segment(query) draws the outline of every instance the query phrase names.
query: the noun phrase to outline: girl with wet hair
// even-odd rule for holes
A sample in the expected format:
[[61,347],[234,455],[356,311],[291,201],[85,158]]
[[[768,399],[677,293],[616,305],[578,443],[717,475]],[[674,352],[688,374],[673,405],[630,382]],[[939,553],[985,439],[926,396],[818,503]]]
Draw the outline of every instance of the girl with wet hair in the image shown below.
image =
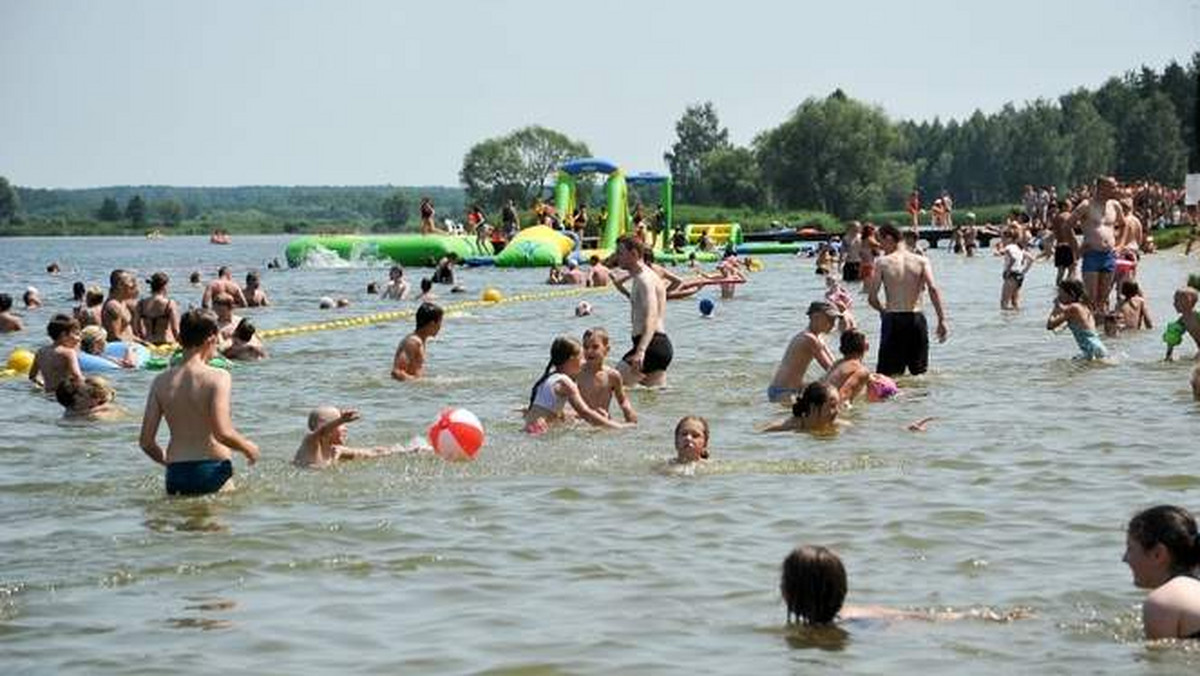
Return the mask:
[[824,625],[833,623],[842,609],[847,591],[847,577],[845,569],[839,557],[827,548],[820,546],[799,546],[783,560],[780,587],[781,594],[787,607],[788,621],[810,625]]
[[1148,639],[1176,638],[1200,638],[1200,581],[1196,576],[1200,561],[1200,536],[1195,518],[1188,510],[1178,506],[1162,505],[1141,511],[1129,522],[1123,561],[1130,567],[1136,587],[1152,590],[1142,607],[1144,632]]
[[840,397],[837,389],[824,382],[813,382],[806,386],[792,407],[792,417],[769,425],[762,431],[769,432],[792,431],[804,431],[825,434],[836,432],[839,425],[838,417]]
[[583,347],[577,340],[569,337],[558,337],[552,342],[550,359],[544,372],[531,389],[529,404],[525,413],[526,431],[530,433],[540,433],[546,431],[551,423],[565,420],[564,409],[568,401],[579,416],[591,424],[599,427],[622,428],[631,425],[614,420],[589,406],[583,398],[573,378],[581,372],[583,361]]

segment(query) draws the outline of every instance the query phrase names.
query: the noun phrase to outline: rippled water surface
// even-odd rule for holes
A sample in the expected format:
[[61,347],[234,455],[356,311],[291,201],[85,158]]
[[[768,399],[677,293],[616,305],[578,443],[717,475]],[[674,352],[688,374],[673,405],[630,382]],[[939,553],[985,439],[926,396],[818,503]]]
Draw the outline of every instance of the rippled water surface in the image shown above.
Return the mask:
[[[1195,462],[1200,413],[1187,388],[1188,361],[1164,365],[1159,330],[1112,341],[1117,366],[1075,363],[1072,338],[1043,330],[1055,271],[1043,262],[1029,275],[1025,311],[998,311],[1000,262],[932,254],[953,322],[950,342],[932,349],[930,375],[904,381],[903,399],[854,409],[851,426],[835,440],[754,432],[782,410],[763,403],[765,387],[789,337],[803,326],[802,310],[824,290],[809,261],[778,255],[709,320],[699,319],[694,299],[670,304],[667,323],[677,350],[666,390],[633,392],[642,424],[628,433],[568,429],[529,439],[516,412],[544,367],[552,337],[603,324],[614,336],[613,360],[627,348],[628,306],[616,293],[589,294],[597,314],[576,320],[573,297],[473,308],[449,318],[429,351],[429,380],[404,386],[387,377],[392,352],[411,321],[285,337],[269,343],[273,359],[234,370],[235,423],[264,450],[253,469],[236,460],[238,492],[212,499],[166,499],[160,470],[136,448],[140,411],[151,373],[120,374],[118,398],[134,412],[125,423],[63,425],[58,405],[33,394],[23,380],[0,381],[0,515],[0,659],[5,673],[687,673],[769,673],[844,670],[861,673],[1196,672],[1200,653],[1185,646],[1148,646],[1140,640],[1139,593],[1122,562],[1123,524],[1136,509],[1164,501],[1200,508],[1200,473]],[[34,331],[0,338],[1,351],[40,343],[51,309],[68,309],[71,281],[101,283],[113,267],[169,271],[177,300],[198,302],[186,274],[228,262],[240,276],[282,254],[286,239],[241,237],[229,248],[199,240],[5,239],[0,289],[15,294],[34,283],[51,306],[28,317]],[[842,554],[850,575],[850,603],[973,611],[1027,609],[1033,617],[1006,623],[972,620],[855,626],[833,639],[786,630],[777,590],[779,561],[797,543],[826,544]],[[475,463],[454,466],[431,456],[390,457],[314,473],[289,465],[310,408],[321,403],[360,407],[365,419],[351,426],[351,443],[386,444],[412,440],[447,405],[466,406],[484,420],[490,439]],[[247,312],[261,329],[331,318],[315,306],[320,295],[345,295],[355,301],[342,317],[397,307],[364,295],[366,283],[387,276],[379,266],[266,271],[264,283],[277,306]],[[704,414],[712,424],[714,461],[693,476],[663,476],[653,468],[671,453],[673,423],[684,414]],[[1145,259],[1141,276],[1157,318],[1166,319],[1172,290],[1195,265],[1172,252]],[[461,273],[472,299],[487,285],[512,294],[545,292],[544,271],[479,269]],[[860,298],[856,308],[875,347],[879,324]],[[904,432],[905,422],[936,415],[925,434]],[[51,259],[64,267],[57,279],[43,273]]]

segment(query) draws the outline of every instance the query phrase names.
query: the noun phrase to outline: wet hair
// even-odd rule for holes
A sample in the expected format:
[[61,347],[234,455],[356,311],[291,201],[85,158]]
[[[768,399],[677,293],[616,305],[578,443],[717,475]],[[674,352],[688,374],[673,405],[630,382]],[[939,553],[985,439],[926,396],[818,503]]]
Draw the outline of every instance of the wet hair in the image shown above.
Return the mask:
[[428,324],[441,321],[443,317],[444,313],[443,309],[436,304],[428,302],[423,302],[418,308],[415,315],[416,323],[416,329],[420,329]]
[[781,574],[780,591],[787,608],[789,624],[794,619],[805,624],[831,624],[842,608],[847,591],[847,576],[842,562],[838,556],[824,546],[798,546],[783,560]]
[[800,418],[810,417],[813,412],[826,404],[836,392],[832,386],[821,382],[812,382],[804,388],[800,397],[794,403],[792,407],[793,416]]
[[597,265],[600,261],[600,257],[594,254],[589,257],[589,264],[593,266]]
[[1065,279],[1058,283],[1058,288],[1065,293],[1076,303],[1087,301],[1087,295],[1082,281],[1074,279]]
[[130,274],[124,269],[114,269],[110,274],[109,280],[110,284],[110,288],[116,288],[122,284],[123,282]]
[[56,262],[52,262],[46,266],[46,272],[50,274],[56,274],[60,272],[60,265]]
[[103,290],[96,286],[92,286],[87,289],[85,296],[85,302],[88,307],[95,307],[103,304],[105,297]]
[[254,271],[249,271],[246,275],[246,284],[256,284],[260,283],[260,276],[258,272]]
[[704,417],[689,415],[683,417],[678,421],[672,436],[677,439],[680,432],[685,424],[689,422],[697,422],[701,427],[706,448],[707,449],[699,456],[703,459],[709,459],[709,454],[707,447],[710,437],[710,429],[708,421]]
[[47,332],[50,338],[54,341],[73,332],[80,332],[80,326],[77,320],[65,314],[55,314],[49,321],[47,325]]
[[222,266],[218,268],[218,277],[223,277],[232,273],[228,266]]
[[367,285],[367,294],[378,294],[378,286],[376,282],[369,282]]
[[425,277],[420,281],[420,286],[422,293],[427,293],[432,289],[433,283],[432,278]]
[[233,332],[233,336],[239,340],[246,342],[250,341],[255,334],[256,330],[255,326],[247,319],[242,319]]
[[1128,535],[1146,550],[1162,543],[1170,555],[1172,571],[1176,573],[1190,572],[1200,566],[1200,534],[1198,534],[1196,520],[1189,511],[1181,507],[1170,505],[1159,505],[1140,512],[1130,520],[1127,531]]
[[200,283],[201,281],[201,274],[197,271],[193,271],[189,277],[189,282],[193,284]]
[[1142,294],[1139,284],[1133,280],[1124,280],[1120,287],[1120,292],[1123,297],[1130,298],[1137,296],[1141,296]]
[[27,307],[31,305],[37,298],[37,292],[32,289],[27,289],[23,294],[22,298],[23,302]]
[[149,282],[150,288],[152,293],[156,293],[166,288],[170,279],[165,272],[156,272],[150,277]]
[[180,319],[179,344],[185,348],[193,348],[201,346],[208,338],[218,333],[218,321],[214,312],[202,309],[192,309],[182,314]]
[[98,355],[104,351],[102,345],[107,341],[107,335],[104,329],[96,325],[92,325],[84,328],[81,332],[81,338],[80,349],[85,353]]
[[0,293],[0,312],[7,312],[11,309],[13,304],[13,300],[10,294],[4,293]]
[[531,389],[529,405],[533,405],[538,390],[549,377],[553,371],[565,364],[568,360],[582,352],[582,345],[572,337],[559,336],[552,342],[550,353],[550,358],[544,372]]
[[582,338],[582,344],[586,344],[592,337],[599,338],[606,348],[610,343],[609,333],[602,327],[593,327],[584,331]]
[[840,339],[839,350],[844,357],[861,356],[866,353],[867,345],[867,339],[863,332],[856,329],[849,329],[841,334]]
[[75,377],[70,377],[61,381],[55,390],[55,398],[58,403],[66,409],[73,409],[79,399],[87,393],[87,387],[82,379]]
[[86,285],[81,281],[77,281],[73,283],[72,290],[72,296],[74,301],[78,302],[84,299],[86,292]]
[[390,268],[389,273],[389,278],[393,275],[397,275],[399,278],[404,276],[404,268],[398,265],[395,265]]
[[896,242],[900,242],[903,239],[900,231],[895,225],[888,223],[878,228],[877,233],[880,238],[889,238]]

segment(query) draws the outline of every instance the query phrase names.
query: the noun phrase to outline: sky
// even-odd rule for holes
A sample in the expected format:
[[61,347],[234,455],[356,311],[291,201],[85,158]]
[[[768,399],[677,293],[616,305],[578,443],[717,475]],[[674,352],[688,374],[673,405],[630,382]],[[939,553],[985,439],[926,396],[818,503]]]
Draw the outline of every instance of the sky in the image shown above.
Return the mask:
[[663,154],[675,139],[674,125],[688,105],[711,100],[734,142],[748,145],[758,133],[782,123],[801,101],[841,88],[854,98],[881,106],[892,119],[946,120],[1102,84],[1107,78],[1144,65],[1159,70],[1173,59],[1185,64],[1200,46],[1200,0],[1092,0],[1086,4],[1035,0],[982,3],[951,0],[874,1],[710,0],[567,2],[508,0],[342,0],[0,0],[0,174],[19,186],[68,188],[115,185],[457,185],[463,156],[474,143],[535,123],[561,131],[631,172],[664,169]]

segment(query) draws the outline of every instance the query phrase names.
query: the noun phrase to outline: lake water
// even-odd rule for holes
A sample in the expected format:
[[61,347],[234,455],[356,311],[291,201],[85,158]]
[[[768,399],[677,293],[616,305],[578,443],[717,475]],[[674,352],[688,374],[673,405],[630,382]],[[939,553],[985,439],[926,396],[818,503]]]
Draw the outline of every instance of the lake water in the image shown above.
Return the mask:
[[[1200,408],[1190,398],[1187,360],[1165,365],[1159,330],[1110,341],[1117,366],[1083,365],[1070,335],[1045,332],[1054,270],[1042,262],[1029,275],[1023,312],[999,312],[1000,260],[931,253],[951,315],[951,341],[931,349],[932,373],[905,381],[902,399],[855,408],[851,427],[834,440],[754,432],[782,411],[764,403],[764,390],[788,339],[804,325],[803,309],[824,291],[810,260],[777,255],[708,320],[699,318],[695,299],[670,304],[667,323],[677,350],[667,389],[632,393],[642,424],[624,433],[575,428],[528,438],[516,413],[546,362],[552,337],[604,324],[614,337],[612,361],[627,348],[628,304],[615,293],[589,294],[597,314],[575,319],[575,298],[507,303],[450,317],[429,349],[429,380],[403,386],[387,377],[392,352],[412,321],[284,337],[269,343],[272,359],[234,372],[235,423],[261,446],[264,459],[253,469],[236,459],[238,492],[210,499],[166,499],[161,470],[142,454],[135,439],[150,373],[118,374],[119,399],[134,412],[126,423],[63,425],[57,404],[33,394],[22,378],[0,381],[0,515],[0,671],[7,673],[501,673],[505,674],[888,673],[1196,673],[1200,652],[1186,646],[1149,646],[1141,640],[1138,591],[1122,558],[1125,522],[1138,509],[1165,501],[1200,509],[1200,470],[1196,463]],[[28,316],[34,330],[0,338],[0,352],[41,343],[51,309],[68,309],[71,281],[104,282],[113,267],[169,271],[180,303],[199,302],[186,273],[230,263],[237,277],[282,254],[287,239],[239,237],[231,247],[212,246],[202,239],[5,239],[0,289],[15,294],[34,283],[51,306]],[[833,642],[787,629],[778,590],[779,562],[798,543],[825,544],[843,556],[850,578],[849,603],[973,611],[1026,609],[1033,617],[1006,623],[978,620],[854,626]],[[447,405],[467,406],[486,423],[489,440],[474,464],[450,464],[430,455],[351,463],[326,471],[300,471],[289,465],[311,407],[323,403],[359,407],[365,419],[351,426],[350,444],[407,443]],[[365,295],[366,282],[387,277],[380,265],[263,271],[275,307],[245,312],[263,329],[333,317],[315,308],[320,295],[345,295],[355,302],[341,317],[397,307]],[[672,454],[672,426],[685,413],[710,420],[714,461],[693,476],[662,476],[653,467]],[[1157,320],[1168,319],[1171,292],[1197,265],[1172,252],[1146,258],[1140,274]],[[473,299],[487,285],[511,294],[544,292],[544,270],[478,269],[460,274]],[[860,296],[855,307],[875,348],[879,324]],[[903,431],[908,420],[937,416],[923,435]],[[56,279],[43,272],[52,259],[65,269]]]

